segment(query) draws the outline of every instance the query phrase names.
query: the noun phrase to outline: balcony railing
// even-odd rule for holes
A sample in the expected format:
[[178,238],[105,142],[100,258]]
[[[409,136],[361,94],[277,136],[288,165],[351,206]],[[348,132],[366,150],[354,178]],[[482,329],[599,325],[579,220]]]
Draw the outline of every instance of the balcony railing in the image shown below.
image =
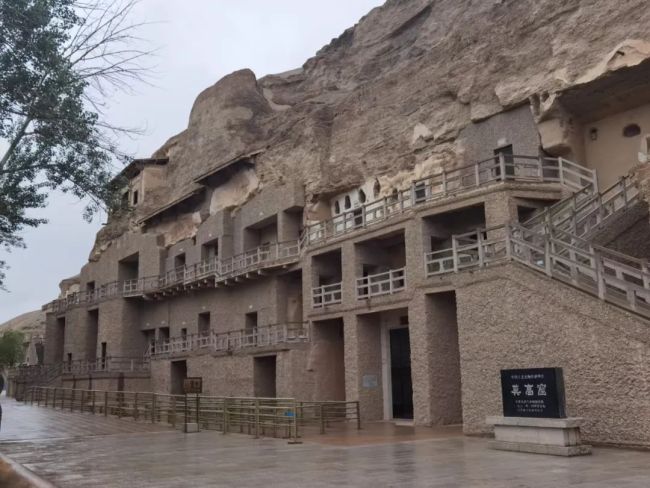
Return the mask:
[[278,265],[283,265],[300,259],[301,241],[294,240],[285,242],[269,244],[220,261],[215,258],[208,259],[196,264],[177,267],[160,276],[153,276],[110,283],[102,286],[92,291],[73,293],[62,299],[52,301],[43,307],[48,311],[59,313],[78,305],[89,305],[97,303],[102,300],[114,297],[134,297],[163,291],[190,284],[197,281],[213,278],[219,283],[242,275]]
[[506,258],[506,244],[503,237],[504,230],[502,226],[492,228],[475,230],[467,233],[452,236],[452,247],[431,252],[425,254],[425,272],[427,277],[453,272],[457,272],[466,268],[485,265]]
[[309,341],[309,329],[307,323],[298,322],[261,326],[255,328],[238,330],[220,333],[212,331],[207,334],[195,334],[156,342],[150,345],[148,353],[151,357],[172,354],[184,353],[192,351],[205,350],[220,352],[227,351],[232,351],[249,348],[269,347]]
[[405,276],[405,267],[400,269],[390,270],[386,272],[370,275],[357,279],[357,299],[366,299],[375,296],[379,296],[396,293],[405,289],[406,285]]
[[454,195],[461,192],[500,182],[537,182],[558,183],[573,190],[579,190],[587,186],[596,187],[596,176],[594,171],[561,158],[545,158],[522,156],[501,155],[477,163],[438,173],[422,179],[414,181],[409,189],[396,191],[391,195],[347,211],[331,219],[310,225],[306,229],[305,240],[307,245],[319,243],[382,222],[415,206]]
[[83,360],[78,360],[62,363],[62,368],[61,370],[63,374],[85,374],[101,372],[137,372],[148,373],[150,370],[148,358],[109,357],[89,361]]
[[342,300],[342,282],[320,286],[312,289],[312,308],[320,308],[331,305],[340,304]]

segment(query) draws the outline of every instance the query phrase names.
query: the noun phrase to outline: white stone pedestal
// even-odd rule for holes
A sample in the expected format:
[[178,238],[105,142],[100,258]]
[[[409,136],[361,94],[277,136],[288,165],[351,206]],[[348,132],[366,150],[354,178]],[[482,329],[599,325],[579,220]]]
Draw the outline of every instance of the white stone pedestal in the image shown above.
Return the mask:
[[489,447],[493,449],[564,456],[573,456],[591,454],[591,446],[582,444],[580,434],[580,425],[584,419],[578,418],[567,418],[563,419],[545,418],[510,417],[493,416],[486,419],[486,424],[494,426],[495,439],[489,443]]

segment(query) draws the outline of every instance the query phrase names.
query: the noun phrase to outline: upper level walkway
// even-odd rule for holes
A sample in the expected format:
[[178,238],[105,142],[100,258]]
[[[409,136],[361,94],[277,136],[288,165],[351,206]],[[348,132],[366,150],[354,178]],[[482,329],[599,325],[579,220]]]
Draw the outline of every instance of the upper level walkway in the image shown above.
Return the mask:
[[[298,263],[305,249],[387,221],[415,208],[435,202],[443,202],[462,193],[503,183],[552,183],[573,192],[589,189],[589,196],[597,186],[596,173],[592,170],[562,158],[555,158],[509,155],[500,155],[490,159],[447,171],[443,171],[412,182],[408,189],[393,192],[387,196],[346,211],[330,219],[308,225],[299,239],[260,246],[231,257],[220,259],[207,259],[197,263],[180,266],[158,275],[131,279],[103,284],[95,289],[77,292],[51,302],[43,307],[49,312],[60,313],[77,306],[94,306],[104,300],[119,297],[150,297],[157,298],[195,288],[225,286],[264,274],[268,271]],[[403,286],[399,278],[389,277],[376,278],[388,284],[358,283],[357,294],[361,298],[389,293]],[[317,290],[312,300],[315,307],[334,302],[341,293],[337,290]]]
[[488,450],[486,439],[459,437],[458,428],[443,427],[439,429],[403,427],[382,423],[365,425],[359,433],[334,431],[330,434],[305,437],[302,444],[288,445],[286,440],[266,438],[256,440],[246,436],[207,431],[189,435],[157,425],[21,405],[3,397],[1,401],[5,413],[0,438],[0,451],[60,488],[85,488],[89,486],[112,488],[131,487],[150,488],[236,486],[267,488],[271,486],[294,488],[309,486],[422,486],[437,488],[453,486],[513,488],[517,487],[554,488],[568,486],[598,488],[650,486],[650,467],[646,452],[596,448],[592,456],[565,458]]

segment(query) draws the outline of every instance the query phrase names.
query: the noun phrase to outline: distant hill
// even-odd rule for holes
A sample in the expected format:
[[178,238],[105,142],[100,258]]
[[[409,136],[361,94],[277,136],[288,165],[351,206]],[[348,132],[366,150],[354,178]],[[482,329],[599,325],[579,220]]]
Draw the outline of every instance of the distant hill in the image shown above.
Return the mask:
[[1,333],[7,330],[15,330],[22,331],[28,338],[31,336],[42,336],[45,331],[45,312],[41,310],[37,310],[28,312],[15,317],[6,322],[0,324],[0,333]]

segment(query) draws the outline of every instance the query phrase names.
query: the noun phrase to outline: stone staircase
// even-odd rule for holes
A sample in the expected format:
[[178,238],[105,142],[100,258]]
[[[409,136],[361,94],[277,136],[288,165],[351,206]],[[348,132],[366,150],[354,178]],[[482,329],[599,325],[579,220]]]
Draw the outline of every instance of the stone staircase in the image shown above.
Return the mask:
[[638,185],[633,177],[625,177],[603,192],[598,192],[593,185],[589,185],[547,209],[523,224],[513,224],[487,229],[481,229],[452,237],[452,246],[447,253],[438,251],[442,258],[427,260],[427,275],[431,276],[486,266],[496,262],[513,261],[584,291],[605,301],[650,319],[650,272],[647,260],[638,258],[595,244],[591,238],[596,232],[615,221],[641,202]]

